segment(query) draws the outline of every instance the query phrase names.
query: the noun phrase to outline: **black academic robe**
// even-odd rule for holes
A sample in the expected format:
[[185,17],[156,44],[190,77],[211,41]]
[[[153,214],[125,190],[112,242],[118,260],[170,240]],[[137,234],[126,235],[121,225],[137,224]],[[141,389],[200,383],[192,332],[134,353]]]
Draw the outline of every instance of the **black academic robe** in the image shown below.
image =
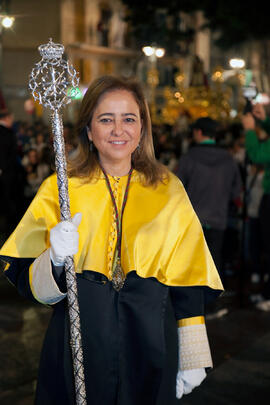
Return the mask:
[[[102,274],[85,270],[82,274],[77,274],[78,294],[81,318],[81,326],[87,399],[87,405],[175,405],[180,402],[176,398],[176,376],[178,368],[178,355],[177,320],[190,317],[203,315],[205,298],[219,293],[207,287],[170,287],[161,283],[154,278],[140,278],[135,271],[128,273],[124,286],[119,293],[114,290],[110,281]],[[52,306],[52,315],[45,338],[41,355],[35,401],[35,405],[75,405],[71,350],[69,343],[69,328],[67,298]],[[22,295],[34,300],[29,284],[28,268],[34,259],[12,259],[11,266],[4,272],[16,286]],[[66,291],[64,272],[57,282],[61,290]]]

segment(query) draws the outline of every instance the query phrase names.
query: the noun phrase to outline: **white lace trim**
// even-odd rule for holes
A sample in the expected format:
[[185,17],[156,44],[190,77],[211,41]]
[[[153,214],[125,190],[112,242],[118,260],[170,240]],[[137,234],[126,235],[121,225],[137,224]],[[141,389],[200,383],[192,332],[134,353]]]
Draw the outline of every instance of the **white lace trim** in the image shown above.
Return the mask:
[[57,284],[54,279],[52,272],[51,264],[50,255],[49,249],[48,249],[38,257],[33,263],[30,267],[30,284],[31,290],[35,298],[40,302],[44,304],[54,304],[60,301],[66,297],[66,293],[62,293],[59,289]]
[[205,324],[201,324],[197,325],[185,326],[178,328],[179,355],[179,370],[186,370],[205,367],[213,367],[210,349],[207,334],[206,328]]

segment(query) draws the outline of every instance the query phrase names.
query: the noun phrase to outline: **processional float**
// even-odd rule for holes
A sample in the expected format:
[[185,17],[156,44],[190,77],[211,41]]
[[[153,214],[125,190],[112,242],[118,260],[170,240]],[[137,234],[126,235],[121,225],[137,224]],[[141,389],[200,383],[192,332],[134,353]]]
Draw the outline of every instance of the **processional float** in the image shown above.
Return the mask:
[[[30,74],[29,87],[34,99],[39,101],[40,104],[51,110],[51,119],[57,179],[61,219],[63,221],[70,221],[71,219],[67,172],[64,137],[63,134],[63,122],[61,113],[61,109],[71,102],[71,97],[78,85],[79,79],[76,71],[70,63],[63,58],[64,50],[64,45],[54,43],[51,38],[48,43],[38,47],[42,59],[35,65]],[[65,267],[67,290],[68,307],[70,326],[70,342],[72,354],[76,402],[77,405],[87,405],[86,396],[84,374],[82,342],[81,338],[80,317],[78,299],[76,275],[73,256],[65,258]]]

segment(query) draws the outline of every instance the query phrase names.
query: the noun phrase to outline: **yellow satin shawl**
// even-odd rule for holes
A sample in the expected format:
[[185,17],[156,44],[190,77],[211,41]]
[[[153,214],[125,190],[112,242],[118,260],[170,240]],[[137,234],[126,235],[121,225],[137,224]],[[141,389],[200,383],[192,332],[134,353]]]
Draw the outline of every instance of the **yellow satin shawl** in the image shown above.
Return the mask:
[[[170,173],[169,180],[164,184],[160,183],[157,187],[147,187],[142,184],[139,173],[134,171],[132,175],[127,202],[123,218],[121,263],[125,273],[136,270],[137,274],[143,278],[154,277],[160,282],[170,286],[206,286],[219,290],[223,290],[222,284],[205,240],[200,223],[194,211],[182,184],[176,176]],[[108,276],[107,256],[110,230],[113,219],[113,207],[110,195],[106,185],[103,173],[96,179],[86,183],[77,178],[69,178],[70,207],[72,216],[78,212],[82,212],[82,220],[79,226],[79,251],[74,257],[76,272],[90,270],[102,273]],[[60,220],[56,174],[46,178],[19,224],[0,250],[0,255],[21,258],[36,258],[50,246],[49,239],[49,232]],[[119,178],[120,194],[124,194],[127,176]]]

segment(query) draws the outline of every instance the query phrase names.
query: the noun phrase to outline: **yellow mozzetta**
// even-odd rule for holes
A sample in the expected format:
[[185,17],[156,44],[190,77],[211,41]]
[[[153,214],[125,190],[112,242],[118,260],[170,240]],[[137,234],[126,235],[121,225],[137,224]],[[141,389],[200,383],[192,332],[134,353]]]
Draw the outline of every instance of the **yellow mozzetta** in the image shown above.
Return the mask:
[[[221,282],[205,241],[201,226],[184,189],[178,178],[171,173],[168,181],[164,184],[159,184],[156,188],[143,186],[138,172],[134,171],[132,175],[127,202],[123,219],[121,264],[125,273],[136,270],[137,274],[143,278],[154,277],[162,283],[172,286],[207,286],[219,290],[223,289]],[[103,173],[89,184],[77,178],[69,179],[70,206],[72,216],[77,212],[82,212],[82,220],[78,230],[80,235],[79,252],[74,256],[76,271],[90,270],[102,273],[111,278],[109,273],[110,269],[108,258],[109,243],[114,250],[116,243],[116,234],[112,239],[113,206]],[[49,247],[49,232],[60,220],[56,175],[52,175],[45,180],[21,221],[0,251],[0,255],[20,258],[36,258]],[[121,207],[122,201],[127,180],[127,176],[119,178],[116,193],[118,207]],[[112,183],[116,178],[109,177]]]

